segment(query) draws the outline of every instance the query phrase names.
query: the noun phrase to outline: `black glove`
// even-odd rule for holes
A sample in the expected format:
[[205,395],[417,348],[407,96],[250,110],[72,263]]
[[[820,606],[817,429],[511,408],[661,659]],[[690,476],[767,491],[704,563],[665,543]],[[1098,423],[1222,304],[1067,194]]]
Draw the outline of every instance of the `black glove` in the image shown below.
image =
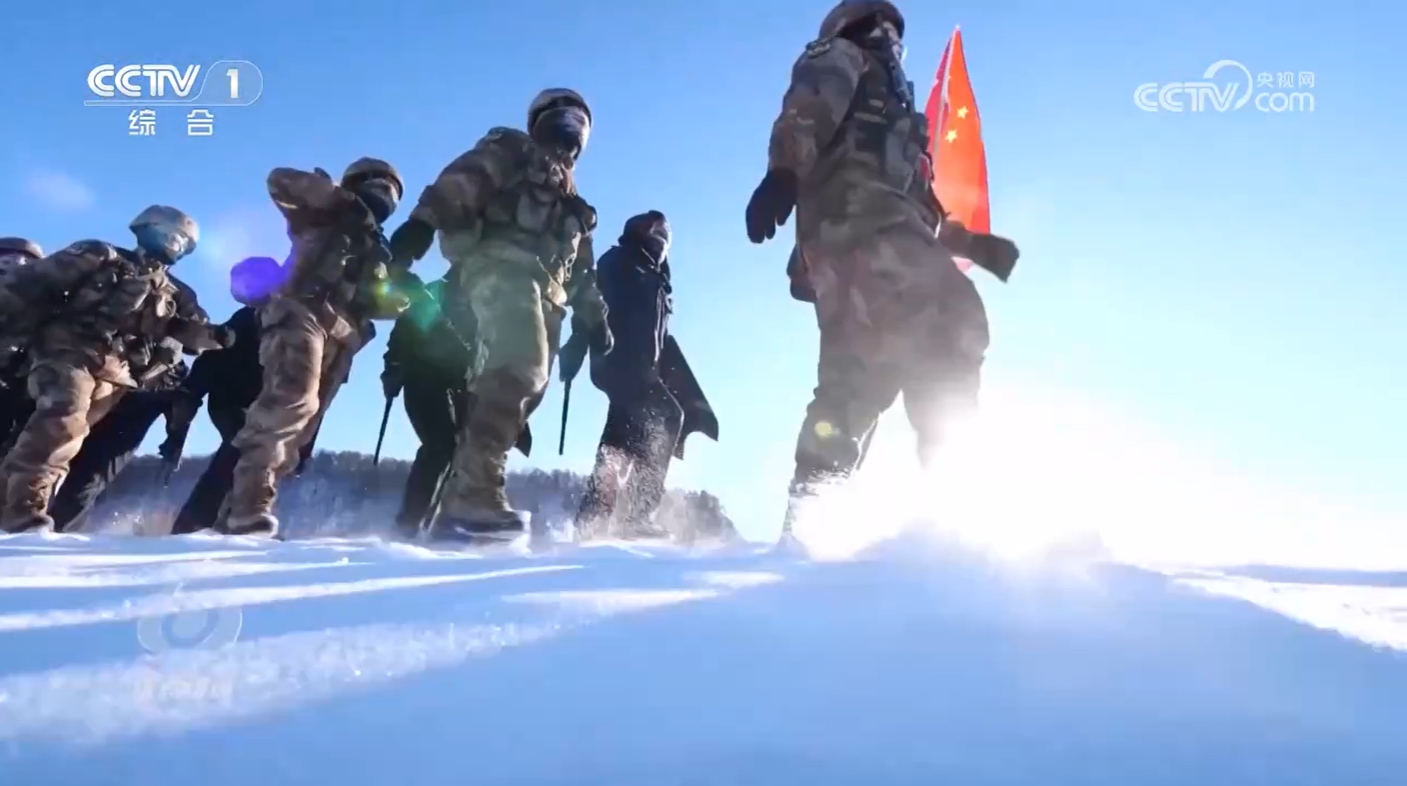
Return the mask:
[[161,461],[160,475],[163,485],[169,485],[170,479],[179,468],[181,463],[183,446],[175,442],[171,439],[167,439],[157,448]]
[[574,328],[573,333],[569,339],[562,347],[559,353],[559,379],[564,383],[569,383],[579,374],[589,350],[589,346],[586,333]]
[[791,170],[771,169],[755,190],[746,210],[746,221],[749,240],[757,245],[776,236],[777,227],[785,224],[796,204],[798,184],[796,175]]
[[403,370],[399,364],[387,363],[381,375],[381,380],[384,397],[389,400],[397,397],[404,388],[404,377]]
[[434,227],[424,221],[412,218],[406,221],[394,231],[389,242],[393,260],[399,265],[406,268],[426,255],[434,242],[436,231]]
[[607,322],[602,321],[597,328],[591,335],[593,340],[593,345],[603,356],[608,355],[614,350],[614,336]]
[[180,462],[182,451],[182,447],[169,438],[158,445],[158,454],[163,462],[176,463]]
[[222,324],[211,326],[211,337],[225,349],[231,349],[236,343],[237,337],[237,333],[234,328],[227,325]]
[[974,233],[969,241],[968,254],[973,263],[990,272],[1004,283],[1009,280],[1019,256],[1019,251],[1015,243],[1004,237],[982,233]]

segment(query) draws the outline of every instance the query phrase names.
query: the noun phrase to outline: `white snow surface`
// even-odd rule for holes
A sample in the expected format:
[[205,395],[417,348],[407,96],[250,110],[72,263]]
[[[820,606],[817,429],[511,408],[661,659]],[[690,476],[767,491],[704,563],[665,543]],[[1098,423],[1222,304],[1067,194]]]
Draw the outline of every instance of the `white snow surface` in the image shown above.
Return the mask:
[[276,543],[214,537],[0,536],[0,784],[203,786],[518,784],[687,785],[1186,784],[1407,784],[1407,575],[1258,567],[1177,572],[1098,563],[996,561],[911,532],[840,562],[808,562],[755,547],[708,551],[618,544],[473,554],[355,539]]

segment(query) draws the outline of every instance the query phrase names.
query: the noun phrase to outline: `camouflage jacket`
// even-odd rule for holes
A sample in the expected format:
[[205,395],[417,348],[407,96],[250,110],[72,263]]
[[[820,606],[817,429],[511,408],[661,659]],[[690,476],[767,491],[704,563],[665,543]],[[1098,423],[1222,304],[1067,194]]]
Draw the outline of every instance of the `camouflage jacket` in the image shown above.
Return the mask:
[[474,148],[451,162],[423,192],[410,217],[435,227],[441,234],[441,249],[452,264],[492,264],[503,261],[528,266],[540,279],[545,298],[559,306],[569,304],[592,325],[604,320],[604,305],[595,286],[592,234],[597,225],[597,213],[577,192],[572,168],[546,149],[539,146],[523,131],[501,127],[492,129]]
[[129,364],[130,356],[150,343],[169,338],[193,353],[219,347],[192,291],[174,282],[163,264],[102,241],[86,239],[14,272],[0,291],[0,312],[8,321],[7,334],[28,336],[32,363],[47,360],[83,365],[98,378],[127,387],[136,387]]
[[802,240],[841,234],[862,238],[903,220],[918,219],[935,231],[941,217],[931,189],[932,168],[926,118],[913,104],[913,89],[898,66],[848,40],[836,37],[812,42],[794,66],[791,81],[769,141],[769,168],[789,170],[798,176],[797,230]]
[[295,300],[319,314],[334,320],[340,317],[357,327],[362,320],[398,317],[403,308],[385,314],[378,311],[374,289],[388,280],[386,263],[391,259],[386,241],[380,230],[365,219],[366,209],[352,192],[343,188],[322,172],[308,172],[292,168],[275,168],[267,177],[269,196],[287,220],[292,249],[286,277],[274,295],[274,299]]

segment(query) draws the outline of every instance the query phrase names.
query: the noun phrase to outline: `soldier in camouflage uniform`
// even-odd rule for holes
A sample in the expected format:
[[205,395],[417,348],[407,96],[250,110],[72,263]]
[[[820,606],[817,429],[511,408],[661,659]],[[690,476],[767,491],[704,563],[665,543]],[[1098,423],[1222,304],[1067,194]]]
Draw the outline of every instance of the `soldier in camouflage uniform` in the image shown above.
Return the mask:
[[[53,497],[48,511],[57,532],[81,529],[87,516],[101,500],[109,487],[134,458],[151,428],[159,418],[165,418],[169,440],[173,423],[173,409],[181,403],[174,391],[187,372],[187,365],[179,358],[180,348],[176,347],[174,353],[164,352],[139,374],[133,367],[134,377],[138,377],[140,388],[123,396],[106,416],[96,422],[70,466],[68,474]],[[169,459],[163,442],[164,473],[174,471],[177,464]]]
[[139,247],[131,251],[97,240],[81,241],[19,270],[0,289],[0,312],[5,334],[26,336],[29,352],[28,390],[37,407],[0,467],[0,489],[4,494],[0,528],[13,533],[52,525],[47,509],[55,486],[63,478],[94,423],[101,419],[124,393],[137,387],[129,365],[129,352],[169,337],[194,352],[221,346],[224,336],[202,319],[198,306],[170,278],[166,269],[195,248],[199,228],[190,217],[172,207],[151,206],[138,215],[131,225]]
[[[880,414],[905,390],[908,414],[922,444],[935,444],[943,402],[918,400],[941,390],[975,391],[988,341],[987,321],[977,290],[936,236],[943,212],[932,192],[926,118],[914,105],[913,87],[902,70],[903,15],[885,0],[845,0],[825,17],[819,35],[793,67],[792,80],[771,135],[768,172],[747,206],[747,225],[751,242],[764,243],[796,209],[799,254],[789,269],[802,267],[814,300],[821,337],[818,384],[799,435],[784,532],[789,534],[802,505],[827,485],[847,477],[859,463],[862,440]],[[944,385],[918,383],[931,381],[935,347],[942,347]]]
[[260,306],[260,359],[263,369],[263,386],[233,444],[241,452],[232,487],[218,527],[229,533],[277,536],[279,524],[273,513],[279,480],[297,468],[300,449],[312,438],[335,395],[349,375],[353,357],[374,333],[371,320],[397,318],[409,301],[390,289],[389,252],[380,226],[397,208],[404,189],[398,173],[384,161],[365,157],[353,163],[337,183],[323,170],[274,169],[266,179],[270,196],[287,221],[293,249],[286,276]]
[[[48,511],[56,531],[63,532],[82,527],[83,521],[100,500],[109,486],[134,458],[155,420],[165,417],[169,439],[159,447],[166,473],[174,472],[179,456],[172,457],[168,450],[172,429],[184,408],[184,399],[173,392],[189,371],[181,356],[188,353],[174,338],[166,337],[156,341],[144,341],[128,353],[129,370],[138,388],[123,395],[106,415],[94,423],[79,452],[71,462],[68,474],[53,496]],[[208,323],[208,314],[199,305],[194,289],[169,272],[168,277],[194,319]],[[236,339],[230,331],[222,331],[222,344],[228,345]]]
[[474,148],[449,164],[423,193],[411,217],[392,237],[393,256],[406,262],[423,257],[439,232],[441,252],[451,265],[445,311],[453,324],[476,325],[474,366],[469,386],[475,402],[460,430],[452,471],[443,496],[442,514],[433,531],[440,536],[511,536],[523,530],[522,518],[510,508],[504,489],[506,456],[521,431],[532,404],[544,393],[557,352],[567,305],[572,306],[573,341],[588,341],[607,351],[611,345],[603,301],[594,284],[591,234],[597,223],[596,211],[577,194],[573,168],[588,139],[591,113],[581,95],[567,89],[543,91],[529,106],[526,131],[494,127]]
[[[7,452],[18,427],[27,421],[33,410],[33,402],[28,396],[24,379],[27,354],[22,351],[19,339],[0,335],[0,456]],[[6,237],[0,239],[0,288],[4,287],[12,272],[43,258],[42,247],[26,238]]]
[[[404,410],[420,443],[407,478],[401,507],[395,519],[398,535],[415,538],[431,511],[438,486],[452,463],[459,423],[473,406],[473,396],[465,389],[473,357],[465,344],[464,325],[452,329],[442,314],[441,302],[445,281],[439,280],[428,283],[422,295],[396,323],[388,338],[381,379],[385,396],[389,401],[404,393]],[[531,453],[532,437],[529,426],[525,424],[515,445],[525,457]]]

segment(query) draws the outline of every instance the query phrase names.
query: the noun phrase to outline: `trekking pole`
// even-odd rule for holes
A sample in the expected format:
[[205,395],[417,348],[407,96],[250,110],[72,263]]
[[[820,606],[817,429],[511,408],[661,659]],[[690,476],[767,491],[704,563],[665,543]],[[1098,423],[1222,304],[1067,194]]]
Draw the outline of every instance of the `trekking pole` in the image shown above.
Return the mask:
[[566,431],[568,422],[572,382],[569,380],[564,383],[564,391],[559,440],[559,456],[564,454],[565,447]]
[[381,420],[378,438],[373,457],[373,466],[378,465],[392,409],[395,399],[394,397],[387,397],[382,419]]
[[453,466],[451,462],[441,474],[428,508],[420,523],[421,530],[431,527],[437,517]]

